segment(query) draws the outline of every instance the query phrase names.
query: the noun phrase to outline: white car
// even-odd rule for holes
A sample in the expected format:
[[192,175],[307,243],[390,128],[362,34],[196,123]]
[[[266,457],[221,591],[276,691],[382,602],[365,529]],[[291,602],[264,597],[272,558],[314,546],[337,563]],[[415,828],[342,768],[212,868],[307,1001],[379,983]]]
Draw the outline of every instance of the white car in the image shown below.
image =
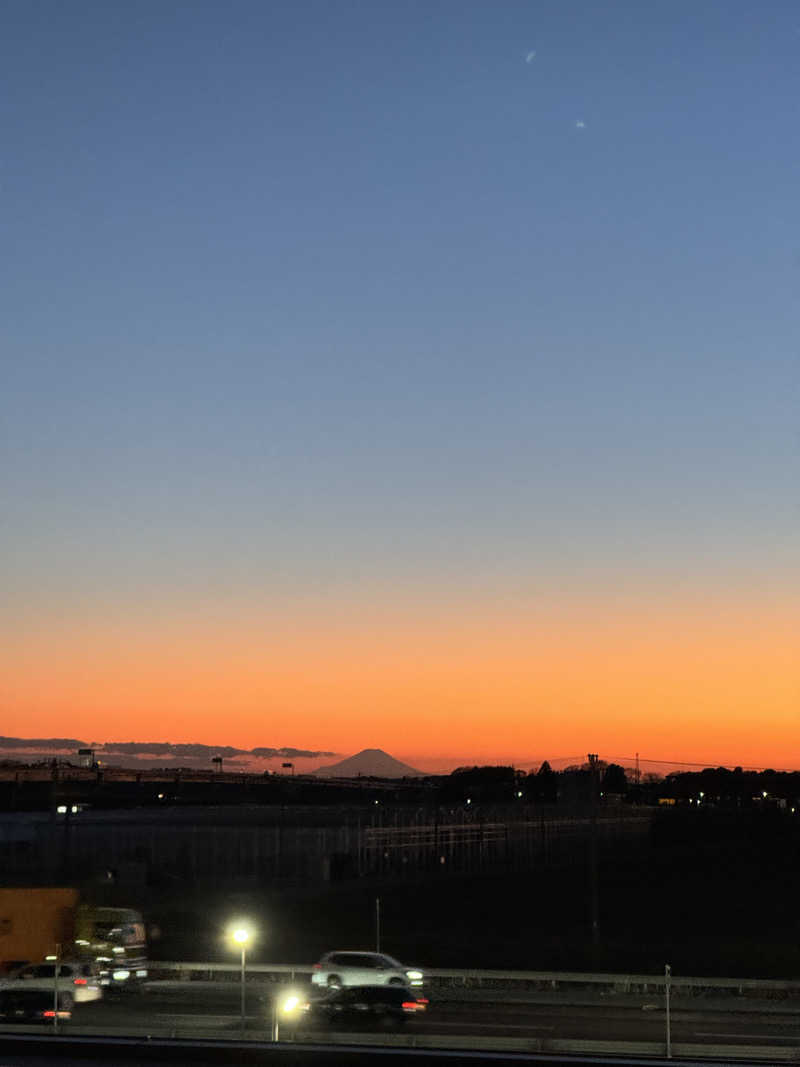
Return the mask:
[[[103,997],[103,991],[96,967],[92,963],[81,961],[64,961],[59,964],[58,982],[58,1005],[60,1011],[71,1011],[75,1004],[97,1001]],[[46,961],[41,963],[27,965],[0,981],[0,1002],[14,998],[19,994],[39,993],[55,995],[55,962]]]
[[418,987],[423,985],[423,972],[417,969],[409,968],[390,956],[372,952],[336,951],[325,954],[312,970],[312,984],[328,988],[336,988],[344,986],[368,986],[391,985],[410,987]]

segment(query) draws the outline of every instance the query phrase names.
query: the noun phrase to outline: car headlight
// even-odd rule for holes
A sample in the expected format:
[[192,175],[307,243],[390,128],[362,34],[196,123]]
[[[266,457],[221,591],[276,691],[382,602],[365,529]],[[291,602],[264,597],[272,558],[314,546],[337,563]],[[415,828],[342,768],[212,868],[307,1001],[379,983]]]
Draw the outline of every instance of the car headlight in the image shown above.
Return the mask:
[[418,970],[409,970],[405,972],[408,979],[414,984],[418,984],[422,982],[423,977],[423,973]]

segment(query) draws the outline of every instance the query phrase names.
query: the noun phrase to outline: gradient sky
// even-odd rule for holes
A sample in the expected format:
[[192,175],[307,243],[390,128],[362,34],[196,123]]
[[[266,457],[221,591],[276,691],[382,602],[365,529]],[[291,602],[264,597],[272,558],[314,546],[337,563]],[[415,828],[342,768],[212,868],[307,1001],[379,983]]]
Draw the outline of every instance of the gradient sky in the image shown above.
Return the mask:
[[798,420],[800,15],[795,2],[499,2],[40,2],[3,0],[0,40],[0,568],[0,734],[181,741],[352,750],[378,746],[412,763],[524,760],[582,753],[800,767]]

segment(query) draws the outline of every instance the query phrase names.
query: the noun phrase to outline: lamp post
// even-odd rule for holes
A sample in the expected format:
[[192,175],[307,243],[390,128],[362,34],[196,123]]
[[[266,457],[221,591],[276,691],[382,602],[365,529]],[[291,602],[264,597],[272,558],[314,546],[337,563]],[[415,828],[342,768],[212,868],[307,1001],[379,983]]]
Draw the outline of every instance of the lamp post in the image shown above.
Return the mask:
[[246,952],[247,946],[252,936],[250,929],[242,925],[238,925],[232,929],[231,934],[232,939],[236,945],[240,947],[241,953],[241,992],[240,1015],[242,1036],[244,1036],[246,1021],[246,995],[245,991],[246,973]]

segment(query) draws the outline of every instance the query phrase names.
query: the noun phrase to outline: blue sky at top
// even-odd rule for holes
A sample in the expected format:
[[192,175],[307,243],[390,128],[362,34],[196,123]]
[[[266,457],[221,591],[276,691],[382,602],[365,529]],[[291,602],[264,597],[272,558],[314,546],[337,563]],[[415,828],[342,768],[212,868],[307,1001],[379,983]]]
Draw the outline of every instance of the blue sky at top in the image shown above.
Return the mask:
[[796,584],[799,235],[797,222],[800,11],[795,4],[696,3],[6,3],[0,40],[0,314],[3,538],[10,604],[89,593],[113,604],[156,589],[168,600],[204,583],[267,599],[277,591],[395,589],[413,583],[529,588],[572,580],[654,586],[665,576],[693,583]]

